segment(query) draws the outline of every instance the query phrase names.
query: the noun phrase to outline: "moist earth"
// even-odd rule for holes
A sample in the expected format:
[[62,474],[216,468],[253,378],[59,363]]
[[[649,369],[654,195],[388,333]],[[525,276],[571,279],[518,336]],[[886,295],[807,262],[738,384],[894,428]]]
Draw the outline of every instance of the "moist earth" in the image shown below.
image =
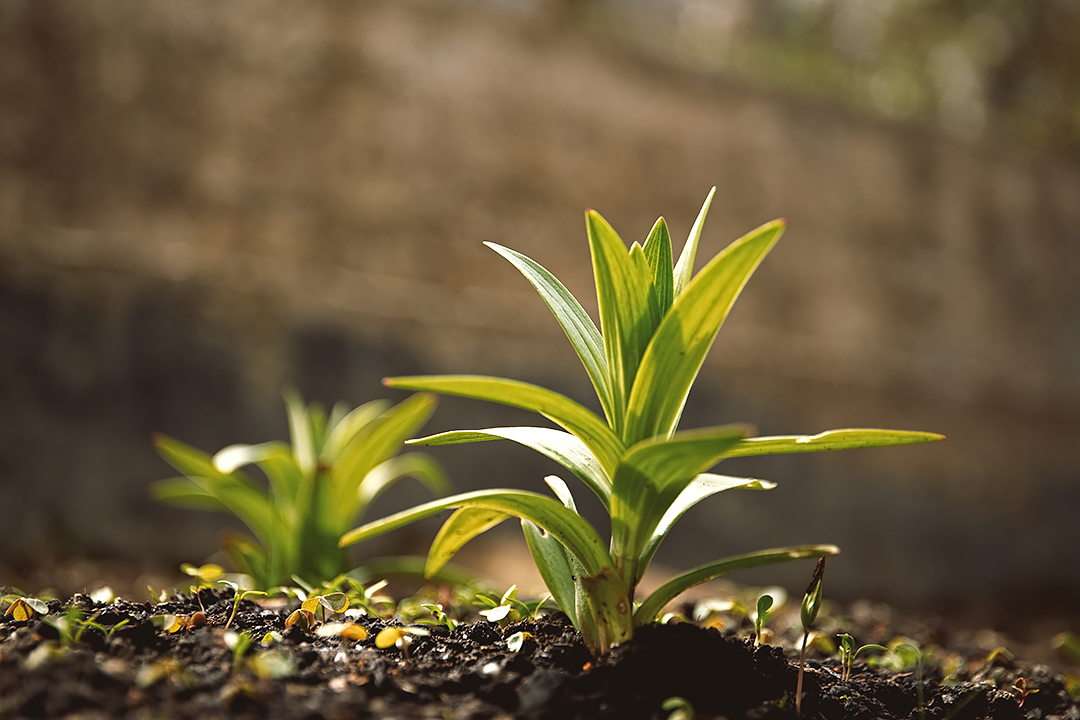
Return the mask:
[[[232,591],[203,590],[198,595],[178,596],[166,603],[97,602],[83,595],[49,603],[49,616],[59,616],[76,605],[102,629],[88,627],[78,640],[40,619],[0,621],[0,719],[69,717],[86,718],[471,718],[669,718],[663,702],[675,696],[688,700],[698,718],[794,718],[798,662],[775,645],[756,645],[732,632],[677,623],[640,628],[633,639],[595,661],[562,613],[506,626],[480,621],[455,627],[429,626],[428,636],[416,636],[407,650],[375,648],[374,637],[388,623],[374,618],[359,618],[369,637],[358,641],[337,635],[326,637],[285,625],[293,607],[267,607],[242,599],[229,630],[248,631],[255,640],[239,658],[227,646],[225,625],[233,609]],[[1045,666],[1016,662],[1001,653],[943,682],[940,669],[895,673],[856,663],[849,680],[843,680],[836,660],[807,660],[801,717],[830,719],[1080,719],[1080,707],[1070,699],[1061,676]],[[206,623],[171,633],[156,627],[150,617],[164,613],[189,616],[205,610]],[[529,635],[515,651],[506,643],[511,634],[524,631]],[[272,630],[280,634],[281,641],[258,642]]]

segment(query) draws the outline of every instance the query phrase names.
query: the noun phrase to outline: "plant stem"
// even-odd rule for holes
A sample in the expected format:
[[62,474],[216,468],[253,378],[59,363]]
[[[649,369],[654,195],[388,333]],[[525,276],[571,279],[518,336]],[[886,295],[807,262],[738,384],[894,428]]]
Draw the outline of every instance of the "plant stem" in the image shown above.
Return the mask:
[[803,684],[806,648],[808,640],[809,630],[805,630],[800,654],[799,668],[797,681],[796,696],[796,714],[801,716],[801,706],[803,691]]

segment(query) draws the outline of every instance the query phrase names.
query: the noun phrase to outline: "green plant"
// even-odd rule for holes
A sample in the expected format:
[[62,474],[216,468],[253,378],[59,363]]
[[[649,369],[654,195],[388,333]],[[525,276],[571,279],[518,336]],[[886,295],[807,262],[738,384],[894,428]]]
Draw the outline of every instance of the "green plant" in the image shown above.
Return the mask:
[[755,631],[754,643],[756,647],[762,643],[762,637],[765,630],[765,624],[771,615],[770,611],[774,604],[774,600],[772,596],[768,594],[762,594],[758,599],[756,606],[756,613],[753,620]]
[[741,424],[677,432],[687,396],[717,333],[744,284],[783,231],[783,221],[769,223],[734,242],[691,276],[701,231],[712,196],[710,192],[678,261],[674,264],[667,224],[659,218],[643,246],[635,243],[628,249],[612,228],[593,210],[585,214],[597,291],[600,331],[568,290],[548,271],[519,252],[487,243],[525,275],[554,314],[579,357],[598,395],[604,419],[557,392],[519,381],[481,376],[429,376],[392,378],[383,382],[392,387],[429,391],[492,401],[536,412],[562,428],[510,427],[444,433],[412,442],[425,446],[508,439],[526,445],[559,462],[594,492],[611,517],[610,544],[577,513],[570,491],[558,477],[546,479],[558,499],[527,491],[496,489],[462,494],[421,505],[345,533],[341,545],[360,541],[450,508],[457,508],[434,539],[428,555],[428,572],[435,572],[467,541],[512,516],[520,518],[532,555],[551,593],[596,654],[631,637],[634,627],[653,622],[668,602],[692,586],[734,570],[798,558],[817,557],[838,552],[833,545],[805,545],[751,553],[710,563],[686,572],[659,588],[634,611],[634,592],[661,541],[687,509],[718,492],[735,488],[768,489],[773,483],[706,473],[723,458],[916,443],[941,439],[938,434],[881,430],[835,430],[811,436],[750,437],[750,427]]
[[488,621],[497,623],[502,627],[524,619],[535,620],[543,606],[552,596],[547,596],[532,602],[525,602],[517,599],[518,589],[516,585],[512,585],[501,597],[494,593],[482,592],[477,593],[473,604],[477,607],[485,609],[479,610],[479,614],[485,617]]
[[886,653],[889,652],[888,648],[877,644],[868,644],[855,649],[854,639],[850,634],[845,633],[837,635],[840,644],[838,648],[843,680],[847,681],[850,677],[854,660],[863,652],[869,650],[879,650]]
[[820,610],[823,592],[823,575],[825,567],[825,558],[823,555],[818,561],[810,583],[803,598],[800,609],[800,619],[804,632],[800,650],[798,677],[795,697],[796,701],[796,714],[801,716],[801,704],[803,692],[803,683],[805,664],[805,656],[811,630],[816,620]]
[[251,596],[265,596],[267,593],[263,591],[251,590],[241,590],[239,586],[231,581],[223,580],[219,580],[218,582],[232,588],[234,592],[234,597],[232,611],[224,627],[227,631],[236,615],[241,601],[245,598]]
[[[163,435],[154,437],[160,455],[187,477],[159,481],[152,486],[152,494],[160,501],[184,507],[233,513],[247,525],[255,539],[234,534],[226,536],[223,548],[238,571],[252,576],[256,587],[263,590],[288,582],[295,574],[320,583],[347,570],[347,557],[337,540],[377,496],[402,477],[411,476],[423,482],[436,494],[443,494],[448,486],[442,471],[432,459],[420,453],[397,454],[404,440],[414,434],[427,420],[435,407],[435,397],[420,393],[393,407],[386,401],[370,402],[350,411],[338,403],[328,415],[317,403],[305,406],[297,393],[287,390],[285,396],[292,446],[279,442],[229,446],[211,456]],[[251,464],[259,466],[269,482],[267,491],[240,469]]]
[[662,710],[670,712],[666,720],[694,720],[697,716],[692,704],[687,700],[681,697],[674,696],[665,700],[661,705]]

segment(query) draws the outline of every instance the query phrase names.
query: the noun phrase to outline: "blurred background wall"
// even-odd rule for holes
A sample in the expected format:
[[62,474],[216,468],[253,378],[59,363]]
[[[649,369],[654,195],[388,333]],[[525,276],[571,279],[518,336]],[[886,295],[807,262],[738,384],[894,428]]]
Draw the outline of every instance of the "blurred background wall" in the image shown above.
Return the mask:
[[[690,513],[661,550],[659,561],[682,568],[730,553],[790,543],[837,542],[845,552],[830,565],[830,594],[881,598],[916,609],[990,608],[1021,600],[1066,607],[1080,598],[1075,529],[1080,500],[1080,185],[1080,91],[1068,31],[1080,28],[1076,3],[862,3],[833,0],[596,2],[300,1],[2,0],[0,7],[0,502],[4,510],[0,563],[13,578],[35,566],[87,557],[171,568],[212,554],[224,518],[156,506],[147,497],[147,483],[171,474],[149,445],[152,432],[168,433],[206,450],[286,436],[280,390],[287,382],[324,404],[392,396],[378,381],[391,373],[477,372],[528,379],[585,401],[592,391],[555,321],[517,272],[480,243],[508,244],[550,268],[592,311],[595,306],[582,211],[598,209],[627,240],[643,240],[658,214],[667,217],[679,248],[709,187],[719,188],[703,239],[702,262],[741,234],[775,217],[787,218],[789,230],[749,284],[704,368],[682,426],[749,421],[765,434],[812,433],[835,427],[882,426],[943,432],[946,444],[729,462],[721,471],[776,479],[772,493],[726,493]],[[554,467],[522,448],[491,443],[438,451],[458,488],[537,485]],[[495,406],[445,399],[428,430],[531,422],[530,418]],[[390,537],[371,551],[424,550],[430,527]],[[803,586],[809,567],[767,569],[742,579]],[[381,512],[424,496],[399,494]]]

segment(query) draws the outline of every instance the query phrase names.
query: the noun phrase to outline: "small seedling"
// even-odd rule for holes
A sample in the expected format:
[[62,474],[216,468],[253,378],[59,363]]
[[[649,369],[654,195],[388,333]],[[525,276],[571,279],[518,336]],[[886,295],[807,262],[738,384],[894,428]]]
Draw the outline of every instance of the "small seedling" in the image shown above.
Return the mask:
[[803,638],[800,650],[799,667],[796,691],[796,714],[801,716],[801,705],[803,693],[803,683],[805,667],[805,656],[810,632],[817,618],[822,599],[823,587],[823,575],[825,567],[825,557],[821,557],[818,561],[810,583],[803,598],[800,610],[800,619],[804,632]]
[[675,597],[694,586],[734,570],[838,552],[833,545],[808,545],[756,552],[713,562],[678,575],[635,606],[635,592],[660,543],[687,509],[727,489],[771,489],[773,482],[709,474],[709,470],[724,458],[909,444],[943,439],[940,435],[871,429],[837,430],[810,436],[753,437],[748,425],[727,425],[687,431],[677,430],[688,396],[720,328],[747,280],[782,234],[784,221],[770,222],[735,241],[693,275],[697,248],[712,196],[710,192],[676,263],[666,222],[659,218],[644,243],[627,246],[600,214],[587,210],[586,226],[597,293],[599,328],[574,296],[551,273],[530,258],[506,247],[487,244],[524,275],[553,313],[579,357],[595,389],[603,417],[551,389],[508,379],[470,375],[399,377],[383,381],[391,387],[447,394],[500,403],[536,413],[562,427],[507,427],[448,432],[411,442],[422,446],[506,440],[525,445],[558,462],[594,492],[610,518],[611,538],[605,538],[578,513],[567,485],[554,475],[545,480],[556,497],[512,489],[481,490],[426,503],[348,532],[340,539],[343,546],[366,539],[450,509],[455,509],[432,542],[425,571],[429,576],[441,569],[466,542],[511,517],[519,518],[535,564],[549,591],[596,656],[631,638],[636,627],[654,622]]
[[1039,692],[1038,688],[1031,688],[1030,683],[1025,677],[1018,677],[1010,689],[1016,693],[1019,699],[1019,703],[1020,707],[1023,707],[1025,700],[1030,695]]
[[663,702],[661,708],[669,713],[667,720],[695,720],[696,716],[695,710],[690,702],[684,698],[675,696],[667,699]]
[[14,596],[5,596],[5,600],[11,598],[10,604],[4,614],[5,618],[9,616],[17,622],[23,622],[31,620],[37,615],[43,615],[47,614],[48,610],[47,604],[39,599],[20,595]]
[[266,596],[266,592],[254,590],[240,590],[237,584],[227,580],[219,580],[218,582],[232,588],[234,592],[234,599],[231,613],[224,627],[228,630],[237,613],[239,605],[244,598],[251,596]]
[[768,594],[764,594],[759,597],[756,606],[756,613],[754,619],[755,637],[754,642],[755,646],[759,646],[763,641],[763,637],[766,630],[765,624],[771,616],[770,610],[773,606],[774,600],[772,596]]
[[512,623],[524,619],[535,620],[541,608],[551,598],[550,594],[539,600],[531,602],[525,602],[517,599],[518,589],[516,585],[512,585],[500,598],[494,594],[481,592],[475,595],[474,606],[486,608],[478,612],[489,621],[496,622],[503,628]]
[[429,620],[423,619],[416,621],[422,624],[439,625],[446,627],[446,629],[452,632],[457,626],[457,622],[448,616],[445,612],[442,604],[437,604],[425,603],[420,605],[433,617]]
[[888,648],[875,644],[868,644],[855,649],[854,638],[849,634],[844,633],[838,635],[839,645],[838,649],[842,672],[842,678],[845,682],[850,679],[853,663],[859,654],[867,650],[879,650],[883,652],[889,652]]
[[[306,405],[295,391],[284,392],[292,444],[279,442],[228,446],[212,456],[160,434],[153,440],[162,457],[185,476],[156,482],[150,489],[156,500],[181,507],[229,513],[238,517],[250,529],[252,537],[231,533],[223,535],[223,549],[237,571],[251,576],[257,589],[266,590],[286,583],[293,574],[324,581],[348,571],[348,557],[336,542],[378,495],[406,476],[417,479],[439,496],[449,488],[441,468],[423,453],[398,454],[404,440],[412,436],[429,418],[437,402],[432,395],[418,394],[395,406],[385,401],[370,402],[350,411],[340,403],[328,414],[319,404]],[[261,482],[243,470],[252,464],[259,468],[267,481]]]
[[396,647],[401,651],[403,659],[409,660],[409,649],[416,637],[424,637],[430,634],[427,628],[407,626],[387,626],[376,635],[375,643],[377,648],[384,649]]
[[305,608],[299,608],[289,615],[285,621],[285,625],[288,630],[294,627],[305,632],[310,632],[315,628],[317,621],[314,612]]
[[326,595],[319,595],[311,596],[302,602],[301,608],[310,611],[318,616],[320,621],[325,622],[327,610],[332,614],[343,612],[349,608],[349,601],[345,593],[338,592],[334,592]]
[[181,630],[187,631],[204,625],[207,621],[205,613],[201,611],[197,611],[190,615],[160,614],[151,616],[150,620],[155,627],[171,634],[178,632]]

